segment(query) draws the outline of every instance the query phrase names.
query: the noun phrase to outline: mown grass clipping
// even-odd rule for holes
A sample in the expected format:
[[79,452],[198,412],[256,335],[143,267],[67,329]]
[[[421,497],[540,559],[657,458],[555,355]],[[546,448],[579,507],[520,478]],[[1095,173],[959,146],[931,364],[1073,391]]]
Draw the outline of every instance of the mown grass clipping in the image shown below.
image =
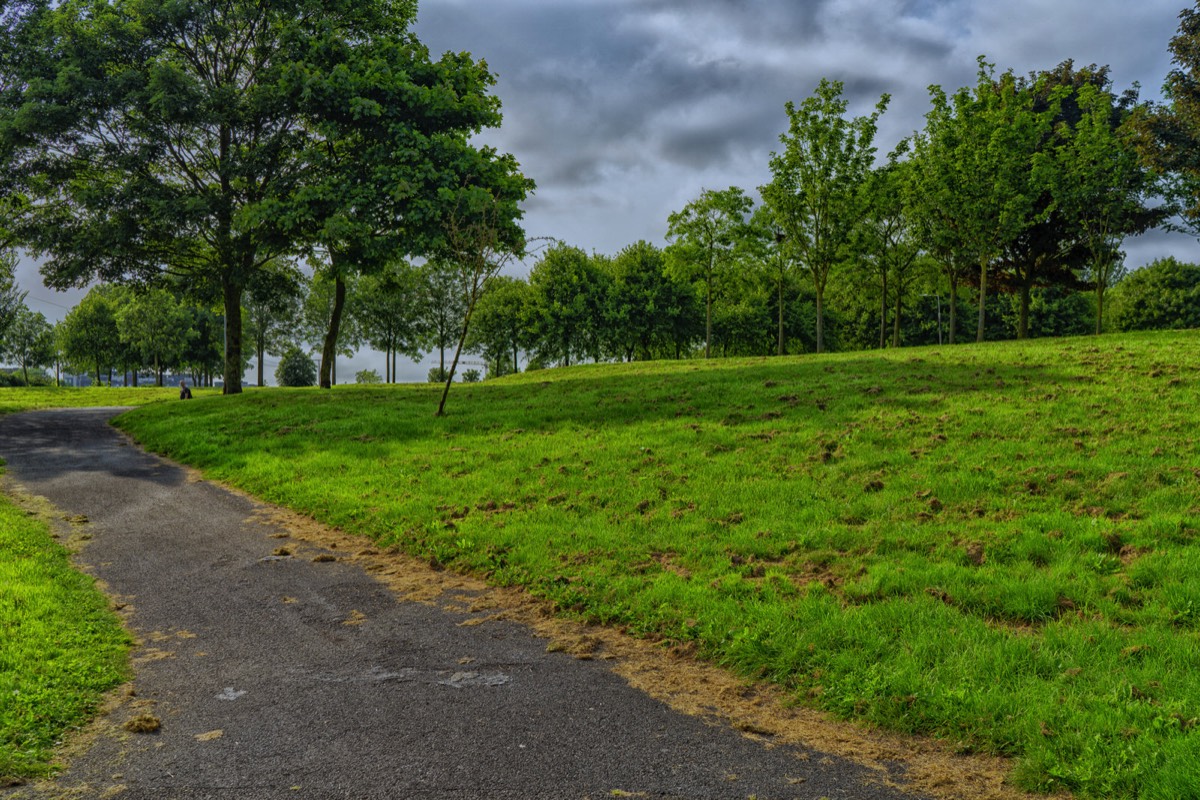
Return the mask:
[[1040,791],[1072,790],[1082,797],[1200,797],[1200,453],[1200,335],[1187,332],[773,359],[590,366],[530,373],[453,390],[447,418],[435,420],[436,387],[339,387],[336,391],[283,390],[146,407],[118,421],[148,446],[267,499],[449,568],[528,588],[568,614],[671,642],[745,675],[777,682],[801,702],[895,731],[931,733],[959,749],[1012,756],[1016,783]]

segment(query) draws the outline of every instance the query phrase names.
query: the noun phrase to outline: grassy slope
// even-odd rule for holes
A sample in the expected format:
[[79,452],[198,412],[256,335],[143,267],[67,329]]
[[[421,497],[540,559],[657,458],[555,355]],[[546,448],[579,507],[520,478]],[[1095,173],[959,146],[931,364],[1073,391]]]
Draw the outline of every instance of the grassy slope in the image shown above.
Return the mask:
[[[48,775],[53,748],[64,732],[83,723],[94,713],[103,694],[126,679],[129,639],[91,578],[72,569],[65,549],[54,541],[46,524],[17,507],[6,497],[0,494],[0,784]],[[34,409],[75,406],[138,405],[176,395],[170,390],[99,390],[0,388],[0,414]]]
[[498,582],[524,584],[570,612],[694,646],[704,656],[791,687],[803,701],[893,729],[934,733],[960,746],[1017,756],[1017,780],[1037,789],[1071,788],[1084,796],[1200,796],[1200,581],[1200,488],[1196,412],[1200,404],[1200,335],[1179,333],[764,360],[598,366],[534,373],[483,385],[454,387],[446,420],[432,418],[436,389],[423,387],[288,390],[146,408],[119,422],[147,444],[256,494],[457,569],[482,571]]

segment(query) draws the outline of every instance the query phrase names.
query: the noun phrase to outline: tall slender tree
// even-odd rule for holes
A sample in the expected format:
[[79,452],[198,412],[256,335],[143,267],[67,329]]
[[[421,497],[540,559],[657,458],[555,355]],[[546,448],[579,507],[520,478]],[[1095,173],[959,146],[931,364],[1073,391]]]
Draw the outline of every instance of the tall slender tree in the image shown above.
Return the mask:
[[883,95],[870,115],[847,119],[848,102],[842,97],[843,83],[822,78],[814,94],[799,105],[789,102],[785,105],[790,127],[780,138],[784,150],[771,156],[772,181],[759,189],[812,280],[817,299],[816,344],[818,353],[824,350],[824,299],[830,274],[845,257],[857,228],[869,209],[862,188],[869,177],[876,153],[874,143],[878,120],[888,106],[890,96]]
[[711,357],[713,308],[714,302],[724,292],[736,269],[738,248],[746,238],[748,218],[754,204],[741,188],[732,186],[724,190],[704,190],[698,198],[670,216],[668,222],[668,238],[672,243],[669,253],[681,273],[703,285],[705,300],[705,358]]

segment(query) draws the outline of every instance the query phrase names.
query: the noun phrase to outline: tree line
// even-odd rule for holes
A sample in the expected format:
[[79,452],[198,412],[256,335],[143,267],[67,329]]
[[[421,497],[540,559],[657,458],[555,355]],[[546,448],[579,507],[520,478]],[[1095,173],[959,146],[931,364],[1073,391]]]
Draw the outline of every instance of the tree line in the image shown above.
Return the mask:
[[[318,383],[333,385],[338,355],[368,344],[386,354],[384,381],[395,381],[396,359],[436,351],[447,388],[463,351],[483,354],[490,376],[521,368],[593,360],[792,353],[961,341],[972,326],[975,341],[1182,323],[1187,309],[1153,323],[1133,320],[1138,292],[1178,292],[1192,267],[1164,261],[1146,275],[1175,276],[1165,282],[1125,275],[1123,240],[1161,225],[1200,232],[1199,10],[1183,10],[1162,105],[1115,88],[1107,68],[1072,63],[1025,75],[998,71],[981,57],[975,84],[950,92],[933,85],[924,125],[881,158],[874,140],[891,100],[885,94],[868,114],[851,117],[841,82],[822,80],[810,98],[785,106],[787,127],[769,161],[771,179],[754,192],[736,186],[705,190],[666,220],[666,248],[639,241],[609,256],[554,242],[540,254],[524,279],[501,274],[527,248],[518,205],[533,188],[512,157],[472,143],[472,134],[501,123],[493,76],[467,53],[433,59],[411,32],[415,2],[170,4],[167,0],[63,3],[29,0],[5,6],[0,45],[0,160],[4,161],[4,239],[43,257],[48,285],[120,284],[94,292],[117,306],[118,335],[156,375],[173,363],[225,376],[225,392],[240,392],[242,368],[254,357],[262,384],[264,356],[319,353]],[[184,354],[193,342],[207,342],[189,307],[219,320],[222,360],[215,368]],[[171,345],[146,341],[165,331],[179,333]]]

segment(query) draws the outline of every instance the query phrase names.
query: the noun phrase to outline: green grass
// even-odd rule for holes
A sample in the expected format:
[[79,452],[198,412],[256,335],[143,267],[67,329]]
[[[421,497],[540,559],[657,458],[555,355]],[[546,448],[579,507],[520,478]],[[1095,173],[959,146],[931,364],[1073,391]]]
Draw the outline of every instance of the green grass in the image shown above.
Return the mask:
[[[85,723],[94,713],[103,695],[127,678],[127,657],[130,641],[91,578],[72,569],[65,549],[54,541],[46,524],[0,495],[0,785],[50,775],[53,748],[66,732]],[[177,390],[144,388],[134,389],[0,388],[0,414],[56,407],[140,405],[177,396]]]
[[[81,388],[61,387],[20,387],[16,388],[0,388],[0,414],[51,408],[123,406],[139,406],[154,402],[178,399],[178,387],[120,387],[116,388],[102,387]],[[195,397],[216,393],[220,390],[206,389],[194,389]]]
[[66,550],[51,538],[47,525],[0,496],[0,785],[48,775],[54,746],[67,731],[81,725],[93,715],[104,693],[126,680],[129,639],[91,578],[72,570]]
[[933,734],[961,749],[1013,756],[1019,785],[1044,792],[1067,788],[1086,798],[1200,796],[1200,424],[1200,334],[1187,332],[778,359],[595,366],[531,373],[480,385],[453,387],[447,419],[434,419],[437,387],[343,387],[335,391],[281,390],[147,407],[118,421],[149,446],[268,499],[446,566],[527,587],[567,613],[687,645],[738,672],[779,682],[803,702],[893,730]]

